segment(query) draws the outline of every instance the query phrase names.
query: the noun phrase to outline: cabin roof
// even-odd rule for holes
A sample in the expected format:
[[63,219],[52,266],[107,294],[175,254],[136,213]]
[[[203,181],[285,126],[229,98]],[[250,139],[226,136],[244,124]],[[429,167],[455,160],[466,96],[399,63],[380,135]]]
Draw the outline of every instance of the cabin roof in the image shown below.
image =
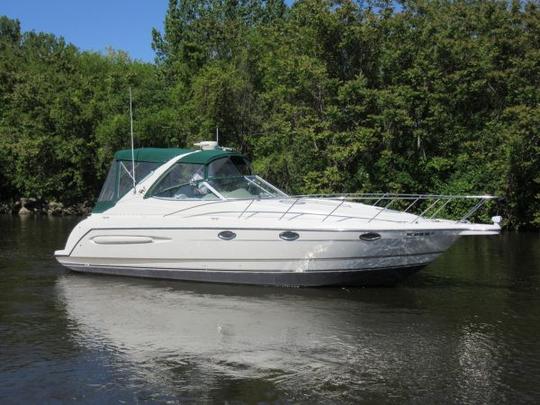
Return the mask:
[[[207,164],[219,158],[229,156],[243,156],[238,152],[220,149],[208,150],[201,150],[177,148],[138,148],[134,150],[134,161],[141,162],[164,163],[173,158],[180,155],[192,152],[197,152],[188,155],[181,159],[181,162],[195,164]],[[131,149],[125,149],[116,152],[114,156],[115,160],[130,161],[132,160],[132,154]]]

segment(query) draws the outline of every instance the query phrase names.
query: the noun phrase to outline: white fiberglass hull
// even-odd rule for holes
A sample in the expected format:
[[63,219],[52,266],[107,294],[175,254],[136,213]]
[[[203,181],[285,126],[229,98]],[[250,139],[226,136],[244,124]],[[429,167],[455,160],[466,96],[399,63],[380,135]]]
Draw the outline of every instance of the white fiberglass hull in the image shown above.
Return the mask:
[[499,225],[458,223],[454,221],[421,218],[414,214],[390,210],[363,204],[331,200],[311,199],[304,200],[283,198],[265,200],[179,201],[155,198],[144,198],[139,194],[130,194],[104,214],[94,214],[76,226],[63,249],[54,253],[60,263],[74,271],[156,278],[230,283],[303,286],[392,284],[432,262],[452,245],[461,235],[478,235],[497,234],[500,230]]
[[285,229],[225,228],[237,236],[231,240],[222,240],[217,236],[224,228],[138,228],[91,229],[80,238],[70,251],[57,251],[57,260],[74,271],[156,278],[252,284],[308,286],[339,285],[366,285],[394,283],[430,263],[453,244],[459,236],[459,230],[378,230],[379,239],[369,241],[361,240],[359,236],[371,231],[359,230],[329,230],[287,229],[298,233],[299,239],[292,241],[281,240],[279,236]]

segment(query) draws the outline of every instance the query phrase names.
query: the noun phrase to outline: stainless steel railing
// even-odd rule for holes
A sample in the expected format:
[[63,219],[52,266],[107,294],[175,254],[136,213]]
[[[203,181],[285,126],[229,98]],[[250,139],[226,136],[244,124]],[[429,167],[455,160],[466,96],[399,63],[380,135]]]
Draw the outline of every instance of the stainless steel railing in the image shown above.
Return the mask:
[[[220,209],[187,216],[209,215],[223,213],[239,213],[238,218],[251,217],[262,213],[279,215],[278,221],[285,220],[289,214],[291,220],[306,215],[321,216],[321,223],[333,217],[343,221],[349,219],[357,219],[364,220],[370,223],[375,220],[387,222],[406,223],[416,223],[422,220],[436,220],[436,215],[440,213],[450,205],[457,203],[462,206],[453,210],[464,212],[455,222],[460,223],[466,222],[469,218],[480,210],[486,203],[497,199],[497,197],[489,195],[454,195],[420,194],[370,193],[358,193],[354,194],[322,194],[289,196],[272,198],[228,199],[201,203],[174,211],[164,216],[169,216],[184,213],[191,213],[199,208],[217,205]],[[347,202],[357,202],[366,204],[378,210],[372,215],[364,217],[347,215],[340,215],[339,210]],[[302,211],[294,211],[293,208],[301,203],[305,203],[314,200],[336,201],[335,205],[331,206],[327,213]],[[282,202],[289,201],[291,202],[281,210],[269,210],[264,208],[263,202],[278,200]],[[406,221],[388,218],[384,218],[384,213],[398,212],[411,214]],[[228,204],[246,201],[244,208],[230,210],[224,209]]]

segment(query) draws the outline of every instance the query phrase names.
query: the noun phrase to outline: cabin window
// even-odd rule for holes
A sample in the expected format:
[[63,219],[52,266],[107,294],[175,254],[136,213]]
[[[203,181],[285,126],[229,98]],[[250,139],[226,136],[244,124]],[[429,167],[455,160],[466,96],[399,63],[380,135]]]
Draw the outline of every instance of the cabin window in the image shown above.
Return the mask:
[[[119,199],[125,195],[128,192],[133,189],[133,181],[131,176],[132,170],[132,161],[119,161],[118,172],[119,172],[118,187],[118,194],[117,198]],[[149,175],[154,170],[161,165],[161,163],[143,162],[135,162],[135,176],[137,184]]]
[[115,200],[116,192],[116,171],[117,165],[115,161],[113,162],[107,176],[97,201],[110,201]]
[[248,161],[240,156],[231,156],[224,158],[218,159],[212,162],[208,166],[208,177],[236,177],[240,176],[251,175],[251,169]]
[[204,165],[177,162],[171,167],[167,173],[159,182],[152,191],[152,195],[158,197],[181,199],[216,199],[217,197],[201,184],[200,180],[204,180]]
[[[129,191],[133,188],[133,181],[131,177],[132,169],[132,161],[114,161],[108,174],[98,199],[98,201],[114,201],[119,199],[125,195]],[[161,163],[145,162],[135,162],[135,177],[138,184],[141,181],[145,178],[158,167],[162,164]]]

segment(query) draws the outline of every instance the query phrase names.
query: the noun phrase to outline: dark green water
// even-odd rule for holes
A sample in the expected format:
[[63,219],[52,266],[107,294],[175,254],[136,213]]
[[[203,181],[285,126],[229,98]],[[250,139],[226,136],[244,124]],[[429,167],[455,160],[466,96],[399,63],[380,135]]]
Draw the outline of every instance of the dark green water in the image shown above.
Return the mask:
[[268,403],[356,403],[540,403],[540,236],[536,234],[507,234],[497,237],[464,238],[435,263],[398,287],[363,289],[284,289],[158,281],[71,274],[53,260],[53,250],[62,248],[75,220],[0,217],[0,403],[55,403],[77,401],[89,403],[187,403],[191,402]]

